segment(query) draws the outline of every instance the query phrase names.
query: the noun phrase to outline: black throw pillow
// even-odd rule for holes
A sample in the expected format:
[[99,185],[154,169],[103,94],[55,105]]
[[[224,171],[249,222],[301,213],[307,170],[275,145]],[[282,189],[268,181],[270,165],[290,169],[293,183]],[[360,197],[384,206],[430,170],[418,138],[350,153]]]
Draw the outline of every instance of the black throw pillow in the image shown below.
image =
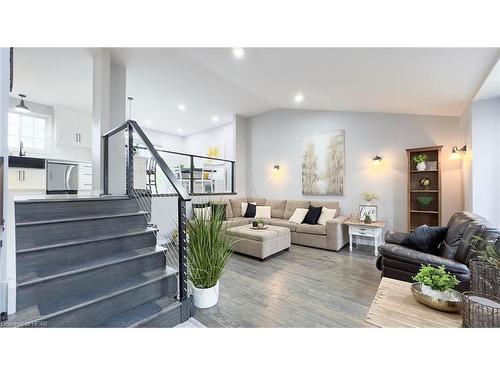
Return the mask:
[[443,241],[447,233],[448,229],[447,227],[430,227],[426,225],[423,225],[416,228],[413,232],[409,234],[402,240],[401,245],[423,252],[436,255],[438,249],[440,245]]
[[322,208],[323,207],[315,207],[311,205],[310,205],[307,213],[302,223],[313,225],[317,224],[317,222],[321,214]]
[[213,203],[211,204],[212,210],[212,218],[215,218],[217,214],[221,217],[222,221],[226,221],[226,203]]
[[254,218],[256,214],[256,205],[254,204],[249,203],[245,214],[244,217],[249,218]]

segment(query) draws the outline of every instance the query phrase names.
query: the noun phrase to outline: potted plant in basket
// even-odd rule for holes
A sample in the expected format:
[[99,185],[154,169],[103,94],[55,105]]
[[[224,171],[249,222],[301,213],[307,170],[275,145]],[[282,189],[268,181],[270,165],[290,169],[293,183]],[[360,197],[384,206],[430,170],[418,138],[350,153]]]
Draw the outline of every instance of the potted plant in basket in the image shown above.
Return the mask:
[[473,236],[472,249],[471,249],[476,256],[470,263],[471,267],[471,282],[472,290],[478,292],[482,293],[488,296],[492,296],[500,298],[500,244],[489,241],[478,236]]
[[454,289],[459,283],[459,281],[456,276],[445,270],[445,266],[434,267],[430,265],[422,265],[418,273],[412,279],[421,283],[421,289],[422,293],[436,299],[445,300],[454,300],[455,296],[449,291]]
[[230,238],[226,236],[226,232],[223,228],[222,211],[216,210],[208,221],[206,218],[196,216],[189,222],[187,228],[189,241],[187,253],[188,265],[188,279],[193,283],[193,302],[196,307],[201,308],[206,308],[214,306],[218,302],[219,290],[219,280],[232,253],[231,249],[233,242]]
[[426,162],[428,158],[429,157],[425,154],[418,154],[413,157],[413,160],[416,164],[416,168],[418,171],[422,171],[426,170]]

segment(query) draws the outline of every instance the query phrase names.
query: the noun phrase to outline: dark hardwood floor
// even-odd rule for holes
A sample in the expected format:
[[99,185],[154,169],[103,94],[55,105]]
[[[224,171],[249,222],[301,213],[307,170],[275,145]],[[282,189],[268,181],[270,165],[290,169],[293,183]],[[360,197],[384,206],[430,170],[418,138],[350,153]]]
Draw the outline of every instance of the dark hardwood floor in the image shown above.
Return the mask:
[[376,258],[373,253],[373,247],[360,245],[350,254],[347,246],[338,252],[334,252],[293,245],[289,251],[263,262],[237,254],[233,255],[221,279],[219,304],[211,308],[197,311],[195,318],[207,327],[371,327],[364,320],[377,290],[380,280],[380,273],[375,266]]

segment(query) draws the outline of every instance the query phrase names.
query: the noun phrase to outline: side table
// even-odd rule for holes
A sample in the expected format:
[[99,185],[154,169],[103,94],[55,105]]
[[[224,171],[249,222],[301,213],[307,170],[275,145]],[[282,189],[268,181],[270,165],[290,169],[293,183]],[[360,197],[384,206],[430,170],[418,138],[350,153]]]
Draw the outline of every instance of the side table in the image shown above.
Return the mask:
[[343,223],[349,227],[349,249],[351,253],[353,250],[353,236],[359,236],[373,238],[374,240],[375,252],[374,250],[375,255],[378,255],[378,247],[382,240],[382,230],[386,223],[383,221],[379,221],[368,224],[361,222],[356,222],[348,220]]

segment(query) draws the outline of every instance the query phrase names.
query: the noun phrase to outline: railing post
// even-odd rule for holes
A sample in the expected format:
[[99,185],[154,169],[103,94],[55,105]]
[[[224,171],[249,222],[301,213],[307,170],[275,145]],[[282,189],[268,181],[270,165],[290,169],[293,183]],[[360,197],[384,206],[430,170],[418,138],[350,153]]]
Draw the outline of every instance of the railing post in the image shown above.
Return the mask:
[[109,138],[108,136],[104,136],[103,153],[103,194],[108,196],[109,192]]
[[179,295],[178,297],[180,301],[185,300],[188,296],[187,269],[187,227],[186,206],[186,202],[179,197],[178,202],[178,243],[179,265]]
[[234,176],[235,170],[235,163],[233,160],[231,163],[231,192],[234,193],[235,193],[235,174]]
[[[191,154],[190,159],[190,189],[189,193],[192,194],[194,193],[194,158]],[[182,171],[181,172],[182,174]],[[203,176],[202,177],[203,179]]]
[[134,186],[133,181],[133,160],[134,156],[133,145],[133,127],[128,123],[127,130],[128,134],[127,141],[126,167],[126,194],[130,196],[134,196],[133,189]]

